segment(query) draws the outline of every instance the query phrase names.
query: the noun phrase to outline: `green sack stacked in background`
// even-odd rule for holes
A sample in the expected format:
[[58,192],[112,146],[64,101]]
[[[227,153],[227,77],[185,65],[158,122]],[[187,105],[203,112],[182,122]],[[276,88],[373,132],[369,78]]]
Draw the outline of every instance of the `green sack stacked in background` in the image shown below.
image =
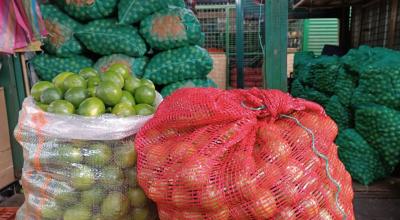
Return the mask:
[[338,71],[337,76],[336,83],[334,86],[334,94],[338,97],[340,102],[346,107],[350,107],[352,96],[354,91],[357,86],[358,82],[358,76],[350,72],[348,72],[343,68],[342,68]]
[[334,57],[322,56],[320,58],[316,59],[315,63],[311,66],[310,70],[310,74],[313,76],[312,81],[312,86],[319,91],[320,91],[326,94],[332,95],[334,92],[335,87],[334,86],[336,82],[338,72],[341,67],[338,57]]
[[349,128],[351,125],[351,117],[350,110],[342,105],[337,96],[332,96],[329,101],[325,106],[325,110],[328,115],[336,122],[339,128],[339,130],[343,130]]
[[37,56],[33,58],[32,63],[35,70],[40,79],[47,81],[52,81],[52,79],[60,73],[68,71],[77,73],[83,68],[92,66],[93,62],[89,59],[83,56],[76,55],[72,57],[66,58],[61,58],[44,54]]
[[206,79],[196,79],[185,81],[184,81],[173,83],[164,87],[161,92],[161,95],[164,97],[171,95],[173,92],[181,88],[189,88],[202,87],[207,88],[211,87],[216,88],[218,87],[216,83],[212,80],[208,78]]
[[142,19],[140,31],[142,35],[149,45],[153,48],[161,50],[167,50],[180,47],[192,45],[198,45],[202,39],[202,35],[200,23],[192,11],[184,8],[174,7],[170,7],[149,16],[143,20]]
[[106,17],[110,15],[115,11],[117,4],[118,0],[56,0],[56,3],[65,11],[71,16],[79,20],[85,21],[89,20],[98,19]]
[[186,7],[184,0],[120,0],[118,7],[118,17],[119,23],[124,24],[132,24],[140,21],[146,17],[157,11],[161,10],[170,6]]
[[213,67],[213,61],[206,49],[196,46],[190,46],[162,52],[154,56],[150,61],[146,67],[145,73],[144,77],[150,79],[156,84],[160,85],[164,85],[188,79],[200,79],[206,77]]
[[147,46],[135,27],[126,25],[117,25],[116,21],[111,19],[102,19],[93,21],[87,24],[81,31],[77,32],[77,36],[83,43],[88,49],[95,53],[103,55],[109,55],[119,53],[135,57],[142,56],[147,52]]
[[60,57],[69,57],[78,54],[82,53],[82,47],[78,41],[73,35],[75,31],[82,27],[80,24],[71,18],[66,15],[53,5],[48,4],[46,5],[41,5],[41,10],[44,20],[46,29],[49,33],[47,38],[44,41],[44,47],[47,52],[51,54],[56,55]]
[[363,184],[367,185],[373,182],[374,180],[382,178],[388,174],[383,165],[379,155],[376,150],[367,143],[364,139],[356,130],[352,129],[348,129],[339,133],[339,134],[336,140],[336,143],[339,147],[338,151],[340,160],[346,165],[346,169],[351,173],[352,178],[358,181]]
[[118,63],[119,64],[123,64],[130,67],[130,73],[135,76],[140,77],[144,74],[144,70],[146,65],[148,61],[148,57],[135,58],[131,57],[121,54],[115,54],[101,58],[95,63],[94,67],[97,71],[102,72],[106,72],[109,68],[111,66],[114,64]]

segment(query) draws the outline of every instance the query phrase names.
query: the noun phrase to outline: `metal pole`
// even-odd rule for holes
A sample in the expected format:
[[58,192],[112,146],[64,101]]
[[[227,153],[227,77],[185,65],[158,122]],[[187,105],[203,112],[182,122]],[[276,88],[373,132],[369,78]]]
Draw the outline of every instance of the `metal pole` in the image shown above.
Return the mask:
[[236,0],[236,53],[237,73],[237,87],[240,88],[244,88],[244,29],[243,25],[244,19],[244,12],[242,2],[242,0]]

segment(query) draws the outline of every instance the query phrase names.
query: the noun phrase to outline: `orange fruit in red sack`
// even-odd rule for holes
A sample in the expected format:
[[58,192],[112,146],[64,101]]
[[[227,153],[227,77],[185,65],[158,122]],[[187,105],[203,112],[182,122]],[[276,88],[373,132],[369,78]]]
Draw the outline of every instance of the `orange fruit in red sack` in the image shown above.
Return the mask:
[[298,219],[296,217],[296,213],[294,209],[290,207],[283,207],[277,215],[276,218],[276,220],[294,220]]
[[[166,198],[168,190],[168,183],[161,181],[155,181],[150,183],[149,184],[147,194],[151,200],[158,201],[165,199],[163,198]],[[143,175],[142,173],[139,174]],[[141,178],[140,175],[139,178]]]
[[310,219],[314,217],[318,214],[319,210],[319,207],[318,202],[313,196],[309,196],[299,202],[300,209],[304,219]]
[[228,220],[230,215],[229,214],[229,209],[225,208],[221,208],[221,209],[218,210],[220,211],[212,212],[207,212],[207,217],[209,217],[205,219],[214,220]]
[[254,212],[255,216],[258,218],[271,218],[278,212],[278,208],[276,203],[276,199],[272,193],[273,192],[267,191],[263,191],[263,192],[259,194],[256,198],[253,203],[253,205],[251,208]]
[[291,155],[291,151],[290,146],[283,137],[268,126],[264,126],[266,127],[261,127],[258,131],[258,136],[261,140],[261,145],[256,153],[264,160],[272,163],[276,163],[282,166],[287,163]]
[[225,208],[226,210],[226,206],[224,203],[223,191],[215,185],[211,184],[203,188],[200,192],[200,202],[203,208],[209,210],[221,210],[221,208]]
[[184,185],[190,188],[195,188],[207,185],[209,184],[208,175],[210,173],[212,166],[211,161],[206,158],[198,158],[194,161],[189,161],[189,163],[184,164],[184,166],[180,172],[181,178],[182,181]]
[[190,191],[186,189],[178,188],[172,190],[171,199],[172,204],[176,207],[178,208],[182,208],[183,210],[187,210],[183,208],[186,208],[190,207],[192,200],[193,193]]
[[149,149],[147,153],[146,154],[146,158],[147,162],[155,166],[160,166],[160,167],[167,161],[168,151],[165,145],[154,144],[154,145],[149,146]]

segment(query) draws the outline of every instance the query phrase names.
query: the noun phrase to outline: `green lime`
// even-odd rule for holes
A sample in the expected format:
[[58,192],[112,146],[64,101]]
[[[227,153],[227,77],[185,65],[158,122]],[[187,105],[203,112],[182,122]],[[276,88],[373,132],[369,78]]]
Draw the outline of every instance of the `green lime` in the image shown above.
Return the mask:
[[38,82],[32,87],[31,92],[32,97],[38,102],[40,102],[41,94],[46,90],[49,88],[54,88],[55,86],[51,83],[47,81],[42,81]]
[[72,170],[71,173],[71,186],[76,189],[81,190],[88,190],[92,187],[95,182],[95,175],[91,168],[87,166],[81,165]]
[[148,200],[143,190],[139,188],[135,188],[133,189],[129,189],[128,194],[128,196],[130,200],[131,206],[135,207],[136,208],[140,208],[146,206],[148,202]]
[[90,209],[84,206],[80,205],[76,205],[76,206],[69,208],[65,211],[63,216],[63,220],[90,220],[92,216],[91,211]]
[[153,82],[151,80],[145,79],[144,78],[140,80],[140,82],[142,86],[146,86],[153,89],[154,90],[155,90],[155,86]]
[[97,214],[93,216],[92,219],[93,220],[106,220],[101,214]]
[[144,220],[148,219],[149,213],[149,209],[146,207],[142,208],[135,208],[132,213],[133,217],[134,220]]
[[95,97],[96,95],[96,91],[97,87],[89,87],[87,90],[89,96],[91,97]]
[[64,146],[57,148],[57,152],[58,162],[60,162],[65,163],[61,165],[67,166],[69,164],[74,163],[78,164],[82,162],[83,160],[83,156],[81,152],[81,149],[72,145],[67,145],[65,146]]
[[124,168],[133,167],[136,163],[137,158],[137,154],[135,148],[133,144],[131,145],[126,144],[126,145],[121,146],[123,147],[116,148],[114,154],[115,154],[114,161],[118,166],[124,169]]
[[97,144],[93,144],[83,150],[83,154],[86,162],[89,165],[96,167],[102,167],[108,164],[109,162],[112,158],[112,151],[109,145],[98,143]]
[[155,110],[155,108],[154,107],[147,104],[137,104],[139,105],[135,105],[134,108],[136,112],[137,116],[138,115],[146,116],[154,114]]
[[54,101],[59,100],[61,100],[63,95],[61,90],[57,88],[49,88],[45,90],[44,90],[41,95],[40,98],[41,103],[48,104],[49,104]]
[[99,98],[95,97],[92,97],[85,100],[80,104],[78,109],[77,111],[79,115],[90,117],[97,117],[105,113],[105,106],[103,102]]
[[134,94],[135,90],[141,86],[142,85],[140,79],[131,76],[129,77],[125,80],[124,89],[125,90],[131,93],[132,94]]
[[115,72],[109,71],[106,72],[100,75],[100,78],[102,82],[108,81],[113,83],[117,85],[118,87],[122,89],[124,86],[124,78],[119,74]]
[[65,92],[63,84],[64,84],[64,80],[68,77],[72,75],[75,75],[75,73],[69,72],[65,72],[58,74],[52,81],[56,88],[62,89],[60,90],[64,93]]
[[135,90],[135,99],[138,104],[147,104],[151,105],[153,104],[155,100],[156,94],[155,90],[149,87],[145,86],[141,86]]
[[80,103],[82,103],[85,99],[89,97],[88,91],[86,89],[82,88],[71,88],[65,93],[64,98],[66,100],[72,103],[76,108],[79,107]]
[[36,102],[36,105],[41,109],[46,112],[48,111],[48,107],[49,105],[38,102]]
[[126,196],[119,192],[110,192],[108,196],[103,200],[101,207],[101,212],[102,216],[106,219],[117,219],[124,216],[124,215],[128,213],[129,205],[129,200]]
[[121,88],[120,88],[113,83],[108,81],[104,81],[106,82],[101,82],[97,88],[96,89],[96,96],[102,100],[106,105],[113,106],[119,103],[122,97],[122,92]]
[[48,112],[56,114],[69,115],[70,115],[74,114],[75,110],[75,109],[72,103],[69,102],[64,100],[55,100],[57,101],[53,101],[48,107]]
[[107,71],[111,71],[115,72],[119,74],[125,79],[127,79],[130,75],[131,77],[130,71],[131,73],[129,66],[126,65],[121,63],[115,63],[113,64],[109,67]]
[[129,186],[132,187],[136,187],[138,186],[137,177],[137,173],[135,169],[126,169],[124,172],[125,177],[128,182]]
[[99,178],[101,183],[105,186],[112,187],[119,186],[124,183],[123,182],[124,176],[122,171],[120,168],[112,166],[108,166],[110,167],[105,167],[102,169],[100,174],[101,174]]
[[116,107],[113,108],[111,113],[120,117],[127,117],[136,115],[135,109],[133,108],[131,104],[127,103],[120,103],[114,106]]
[[89,79],[89,78],[98,76],[98,72],[93,68],[89,67],[85,68],[84,68],[80,70],[79,75],[83,77],[85,79]]
[[127,103],[131,105],[132,106],[136,105],[135,100],[133,96],[130,92],[126,91],[122,91],[122,97],[120,101],[120,103]]
[[87,88],[87,83],[85,79],[82,76],[74,74],[69,76],[64,80],[63,87],[65,91],[67,91],[72,88],[76,88],[78,87],[83,88]]
[[88,88],[94,87],[98,86],[101,81],[100,77],[98,76],[95,76],[88,78],[87,82],[88,84]]
[[102,200],[105,195],[103,194],[105,193],[102,188],[96,186],[91,189],[86,191],[82,191],[80,199],[83,206],[90,207],[101,205],[100,204]]
[[63,212],[61,207],[57,205],[55,201],[53,200],[49,200],[45,201],[40,210],[39,209],[42,218],[47,219],[58,219],[61,217],[62,217]]
[[[58,205],[66,206],[70,204],[76,203],[78,200],[79,193],[77,196],[77,193],[72,191],[68,191],[67,190],[63,191],[59,191],[54,197]],[[55,189],[56,191],[56,188]]]

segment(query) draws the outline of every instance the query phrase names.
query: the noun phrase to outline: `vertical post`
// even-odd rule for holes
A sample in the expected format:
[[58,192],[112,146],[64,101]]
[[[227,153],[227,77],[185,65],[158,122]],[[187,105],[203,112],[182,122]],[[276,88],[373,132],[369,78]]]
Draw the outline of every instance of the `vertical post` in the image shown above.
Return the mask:
[[399,1],[397,0],[391,0],[391,5],[390,7],[391,11],[389,20],[389,24],[388,43],[388,47],[390,48],[394,48],[395,44],[396,32],[397,21],[398,11],[398,7]]
[[350,24],[350,7],[346,5],[341,10],[341,15],[339,20],[340,22],[340,27],[339,44],[340,48],[344,50],[347,54],[347,52],[350,48],[351,39]]
[[229,88],[230,86],[231,79],[230,74],[230,21],[231,23],[230,17],[230,13],[231,7],[225,6],[226,21],[225,32],[225,52],[227,60],[226,77],[227,79],[226,84],[226,88]]
[[305,19],[304,22],[303,28],[304,26],[303,32],[302,47],[302,51],[308,51],[309,45],[309,19]]
[[240,88],[244,88],[244,23],[244,12],[243,7],[242,0],[236,0],[236,53],[237,73],[237,87]]
[[265,66],[264,75],[264,87],[271,89],[278,89],[286,92],[288,87],[287,82],[287,65],[288,23],[288,0],[265,0],[265,53],[264,62]]

